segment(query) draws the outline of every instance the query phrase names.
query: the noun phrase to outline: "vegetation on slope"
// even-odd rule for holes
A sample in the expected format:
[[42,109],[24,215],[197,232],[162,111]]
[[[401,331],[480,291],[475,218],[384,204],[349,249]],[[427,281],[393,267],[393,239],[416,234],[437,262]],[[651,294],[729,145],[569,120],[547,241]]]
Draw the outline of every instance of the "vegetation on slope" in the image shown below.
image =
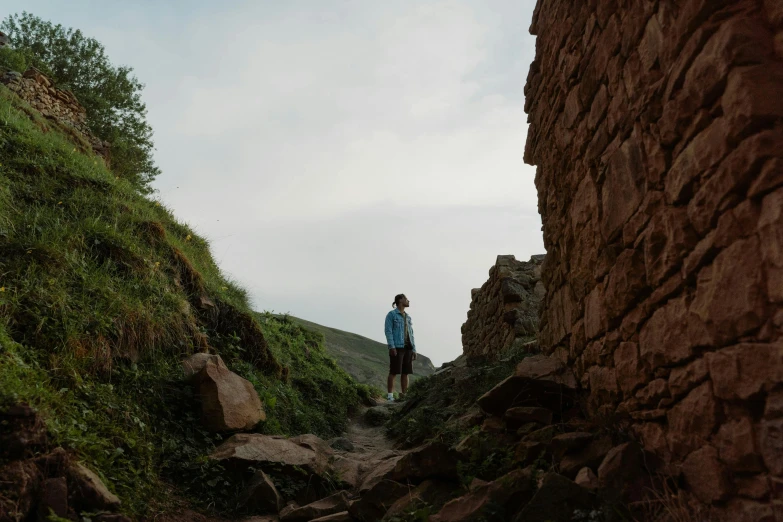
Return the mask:
[[0,49],[0,67],[23,72],[29,67],[35,67],[49,77],[61,88],[71,90],[87,111],[87,124],[95,136],[111,143],[112,172],[147,192],[150,183],[160,172],[153,160],[152,128],[147,121],[146,108],[140,97],[144,86],[133,74],[132,67],[112,65],[101,43],[77,30],[47,21],[28,13],[10,15],[0,23],[0,29],[8,35],[12,46]]
[[[340,366],[359,382],[373,386],[382,390],[386,390],[389,364],[388,355],[388,349],[386,345],[360,335],[321,325],[291,316],[292,320],[300,324],[306,328],[320,333],[324,336],[326,349],[329,354],[336,358]],[[434,373],[435,369],[430,359],[419,352],[413,366],[414,373],[411,377],[411,382]],[[399,392],[400,380],[396,379],[396,387]]]
[[144,197],[131,182],[115,175],[83,144],[70,142],[55,124],[46,120],[0,85],[0,408],[18,402],[29,402],[45,416],[52,441],[77,454],[105,477],[131,513],[141,514],[166,501],[169,483],[191,500],[224,508],[232,486],[205,456],[224,436],[206,432],[199,425],[199,406],[190,387],[182,381],[181,358],[198,351],[219,353],[231,369],[253,383],[264,403],[268,418],[255,429],[268,433],[333,435],[343,431],[348,413],[368,390],[357,384],[325,353],[322,337],[283,318],[254,314],[249,308],[245,291],[221,274],[210,253],[207,242],[181,223],[160,203]]

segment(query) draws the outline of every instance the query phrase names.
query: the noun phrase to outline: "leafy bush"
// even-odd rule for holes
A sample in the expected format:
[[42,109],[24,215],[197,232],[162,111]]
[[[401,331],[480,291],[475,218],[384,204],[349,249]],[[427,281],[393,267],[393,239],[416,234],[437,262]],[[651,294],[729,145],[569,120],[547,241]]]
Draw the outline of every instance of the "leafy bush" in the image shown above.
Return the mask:
[[149,184],[160,172],[153,162],[152,130],[146,119],[146,106],[141,100],[141,92],[144,86],[132,74],[132,68],[124,66],[115,67],[111,63],[102,44],[77,30],[44,20],[24,11],[22,14],[9,15],[0,25],[0,29],[8,35],[13,48],[0,52],[0,66],[18,70],[32,65],[51,78],[59,88],[70,89],[87,111],[87,125],[96,136],[112,144],[112,163],[115,174],[130,181],[142,190],[149,191]]

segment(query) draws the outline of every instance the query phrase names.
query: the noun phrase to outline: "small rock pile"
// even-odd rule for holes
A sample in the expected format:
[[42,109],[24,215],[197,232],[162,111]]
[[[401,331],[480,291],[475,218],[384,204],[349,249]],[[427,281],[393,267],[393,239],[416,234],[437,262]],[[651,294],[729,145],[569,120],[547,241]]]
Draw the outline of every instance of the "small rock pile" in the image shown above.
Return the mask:
[[0,522],[17,522],[21,520],[46,520],[51,511],[59,517],[76,520],[79,513],[98,513],[90,519],[95,522],[130,522],[129,518],[117,513],[121,505],[120,499],[110,491],[98,476],[82,463],[78,462],[62,448],[58,447],[41,454],[47,447],[46,427],[36,413],[27,405],[21,404],[9,408],[0,415],[0,461],[6,463],[0,467]]
[[87,141],[95,152],[108,162],[110,150],[110,144],[99,139],[92,134],[86,124],[87,114],[85,109],[70,91],[57,88],[52,81],[35,68],[30,68],[22,74],[13,70],[0,75],[0,82],[24,100],[45,117],[55,121],[75,131],[77,135]]
[[532,256],[529,262],[517,261],[513,255],[499,255],[495,264],[489,271],[489,278],[480,289],[473,289],[470,294],[472,298],[467,320],[462,327],[462,342],[464,354],[470,358],[480,357],[490,359],[497,358],[517,344],[524,343],[537,333],[539,304],[546,292],[540,280],[543,255]]

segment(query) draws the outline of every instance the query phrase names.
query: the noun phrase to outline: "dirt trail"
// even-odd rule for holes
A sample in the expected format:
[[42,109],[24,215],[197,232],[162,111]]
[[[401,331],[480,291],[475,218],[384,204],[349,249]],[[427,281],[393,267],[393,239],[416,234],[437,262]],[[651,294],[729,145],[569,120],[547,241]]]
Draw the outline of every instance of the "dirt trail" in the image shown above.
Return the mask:
[[[364,419],[364,415],[369,408],[365,408],[360,409],[359,413],[350,420],[346,433],[346,437],[354,444],[355,448],[354,453],[361,455],[364,454],[368,458],[375,454],[393,450],[393,442],[386,437],[385,431],[382,426],[370,426]],[[378,406],[387,408],[394,407],[393,403],[382,403]],[[356,460],[368,460],[366,459],[359,459],[357,454]]]

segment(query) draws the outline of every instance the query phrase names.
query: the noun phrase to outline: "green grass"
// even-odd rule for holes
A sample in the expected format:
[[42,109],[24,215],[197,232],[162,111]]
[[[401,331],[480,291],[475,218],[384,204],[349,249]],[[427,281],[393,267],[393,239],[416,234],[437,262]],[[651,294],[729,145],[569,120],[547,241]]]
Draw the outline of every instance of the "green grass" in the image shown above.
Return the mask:
[[166,507],[172,486],[191,503],[228,510],[235,487],[206,456],[224,437],[204,431],[199,424],[199,406],[191,388],[183,382],[180,359],[199,350],[220,354],[232,370],[254,383],[269,417],[255,429],[264,433],[289,434],[311,432],[326,437],[342,432],[349,412],[370,389],[353,381],[324,350],[322,337],[285,319],[252,312],[245,291],[223,275],[211,256],[208,243],[175,218],[161,203],[140,195],[134,187],[116,176],[86,145],[55,124],[44,119],[0,85],[0,408],[18,402],[31,403],[45,418],[52,442],[76,453],[103,476],[123,501],[127,513],[142,515]]
[[[292,320],[302,325],[306,328],[323,334],[325,341],[325,347],[329,354],[336,358],[341,367],[359,382],[370,385],[382,390],[386,390],[389,365],[388,349],[386,345],[360,335],[321,325],[291,316]],[[435,369],[430,359],[417,352],[417,359],[413,364],[414,373],[411,377],[411,383],[434,373]],[[395,380],[396,391],[400,391],[400,379]]]

